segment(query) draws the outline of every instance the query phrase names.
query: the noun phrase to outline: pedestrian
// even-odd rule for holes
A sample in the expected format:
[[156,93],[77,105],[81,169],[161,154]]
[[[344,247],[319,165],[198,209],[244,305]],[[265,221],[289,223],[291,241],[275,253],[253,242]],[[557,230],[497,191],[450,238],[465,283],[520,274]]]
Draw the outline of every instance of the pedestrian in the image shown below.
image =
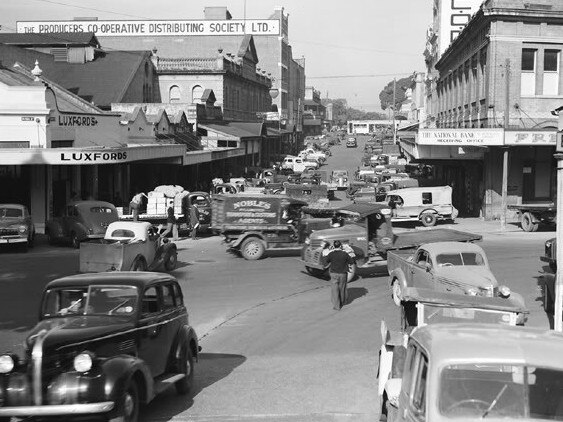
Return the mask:
[[193,204],[190,207],[190,219],[191,235],[191,239],[193,240],[197,240],[197,230],[200,224],[199,221],[199,211],[197,207]]
[[332,249],[328,249],[328,242],[325,246],[323,252],[324,259],[326,263],[330,264],[329,269],[332,283],[331,294],[333,309],[340,310],[346,302],[347,296],[347,276],[349,265],[353,265],[354,261],[350,255],[343,250],[341,242],[335,239]]
[[144,193],[138,190],[135,190],[135,194],[130,202],[129,206],[131,211],[132,211],[133,217],[133,221],[138,221],[139,210],[140,210],[142,204],[143,198],[144,197],[142,196],[147,197]]
[[177,220],[175,215],[173,206],[169,206],[167,210],[167,225],[165,230],[161,235],[162,238],[164,238],[172,232],[173,236],[173,240],[178,240]]

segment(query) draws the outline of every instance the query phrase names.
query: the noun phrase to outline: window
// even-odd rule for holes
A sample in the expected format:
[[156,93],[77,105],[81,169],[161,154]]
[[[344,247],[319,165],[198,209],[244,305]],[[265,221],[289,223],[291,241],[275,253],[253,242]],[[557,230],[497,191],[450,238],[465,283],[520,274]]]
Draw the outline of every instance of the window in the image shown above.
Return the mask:
[[165,285],[163,288],[163,308],[166,309],[172,309],[175,307],[174,290],[172,285]]
[[201,86],[197,85],[192,88],[192,103],[197,103],[201,101],[201,98],[203,94],[203,89]]
[[534,49],[522,49],[521,82],[521,95],[535,95],[536,91],[536,59],[537,51]]
[[174,283],[174,287],[176,300],[177,305],[179,306],[183,305],[183,298],[181,290],[179,286],[175,284]]
[[181,96],[180,89],[179,87],[174,85],[175,86],[170,87],[169,94],[169,102],[172,103],[177,103],[181,102]]
[[143,316],[147,316],[151,314],[159,312],[160,309],[158,301],[158,293],[156,287],[149,287],[145,292],[143,296],[142,303],[142,312]]
[[412,403],[413,407],[421,413],[425,411],[425,400],[426,384],[428,369],[428,360],[424,354],[420,353],[419,356],[419,361],[416,373],[413,395],[412,396]]
[[432,193],[430,192],[423,192],[422,195],[422,204],[431,204],[433,203],[432,198]]
[[559,95],[559,50],[544,50],[544,64],[543,87],[543,95]]

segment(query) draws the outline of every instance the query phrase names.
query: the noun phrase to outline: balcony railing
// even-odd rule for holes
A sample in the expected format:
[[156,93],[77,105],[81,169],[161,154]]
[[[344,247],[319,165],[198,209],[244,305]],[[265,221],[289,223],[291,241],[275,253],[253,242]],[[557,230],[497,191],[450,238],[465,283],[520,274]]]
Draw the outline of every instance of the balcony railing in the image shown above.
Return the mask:
[[219,70],[217,64],[217,60],[213,58],[159,58],[157,65],[157,71],[179,71],[202,70]]

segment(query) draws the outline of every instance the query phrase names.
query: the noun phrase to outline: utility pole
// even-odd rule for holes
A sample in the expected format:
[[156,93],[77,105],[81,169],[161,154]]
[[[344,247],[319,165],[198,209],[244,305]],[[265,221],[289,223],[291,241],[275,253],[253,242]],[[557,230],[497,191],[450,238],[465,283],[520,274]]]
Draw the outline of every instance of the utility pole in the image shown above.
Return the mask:
[[559,116],[557,139],[556,152],[555,156],[557,164],[557,194],[556,204],[557,208],[556,219],[556,244],[560,246],[556,248],[556,257],[558,265],[555,278],[555,292],[554,315],[554,330],[559,332],[563,331],[563,276],[563,271],[561,271],[561,266],[563,262],[563,235],[563,145],[563,107],[561,107],[551,113]]
[[[504,146],[503,151],[503,168],[502,191],[501,230],[506,231],[507,202],[508,171],[508,156],[509,152],[508,147]],[[504,131],[508,130],[510,122],[510,59],[506,59],[505,66],[505,101],[504,124]]]
[[396,78],[394,78],[393,85],[393,136],[394,144],[398,143],[397,142],[396,135]]

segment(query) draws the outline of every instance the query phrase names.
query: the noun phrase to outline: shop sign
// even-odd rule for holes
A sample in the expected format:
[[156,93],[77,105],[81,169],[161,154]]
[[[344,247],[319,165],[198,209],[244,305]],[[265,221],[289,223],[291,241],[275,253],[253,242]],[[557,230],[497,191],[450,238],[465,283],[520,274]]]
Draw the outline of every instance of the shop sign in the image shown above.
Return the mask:
[[548,131],[505,131],[505,145],[535,145],[556,146],[556,132],[554,131],[546,132]]
[[60,160],[61,164],[101,164],[125,162],[127,161],[127,151],[114,151],[110,152],[102,151],[81,151],[79,152],[60,152]]
[[78,33],[93,32],[96,37],[113,36],[129,37],[136,36],[184,36],[235,35],[280,35],[280,25],[279,20],[253,20],[128,20],[120,21],[116,20],[106,21],[18,21],[16,32],[21,33],[37,33],[42,34],[68,32]]
[[74,127],[83,126],[89,127],[93,127],[98,125],[98,121],[96,117],[92,116],[74,115],[58,115],[58,126]]
[[503,129],[420,129],[418,137],[417,144],[422,145],[465,146],[503,146]]

